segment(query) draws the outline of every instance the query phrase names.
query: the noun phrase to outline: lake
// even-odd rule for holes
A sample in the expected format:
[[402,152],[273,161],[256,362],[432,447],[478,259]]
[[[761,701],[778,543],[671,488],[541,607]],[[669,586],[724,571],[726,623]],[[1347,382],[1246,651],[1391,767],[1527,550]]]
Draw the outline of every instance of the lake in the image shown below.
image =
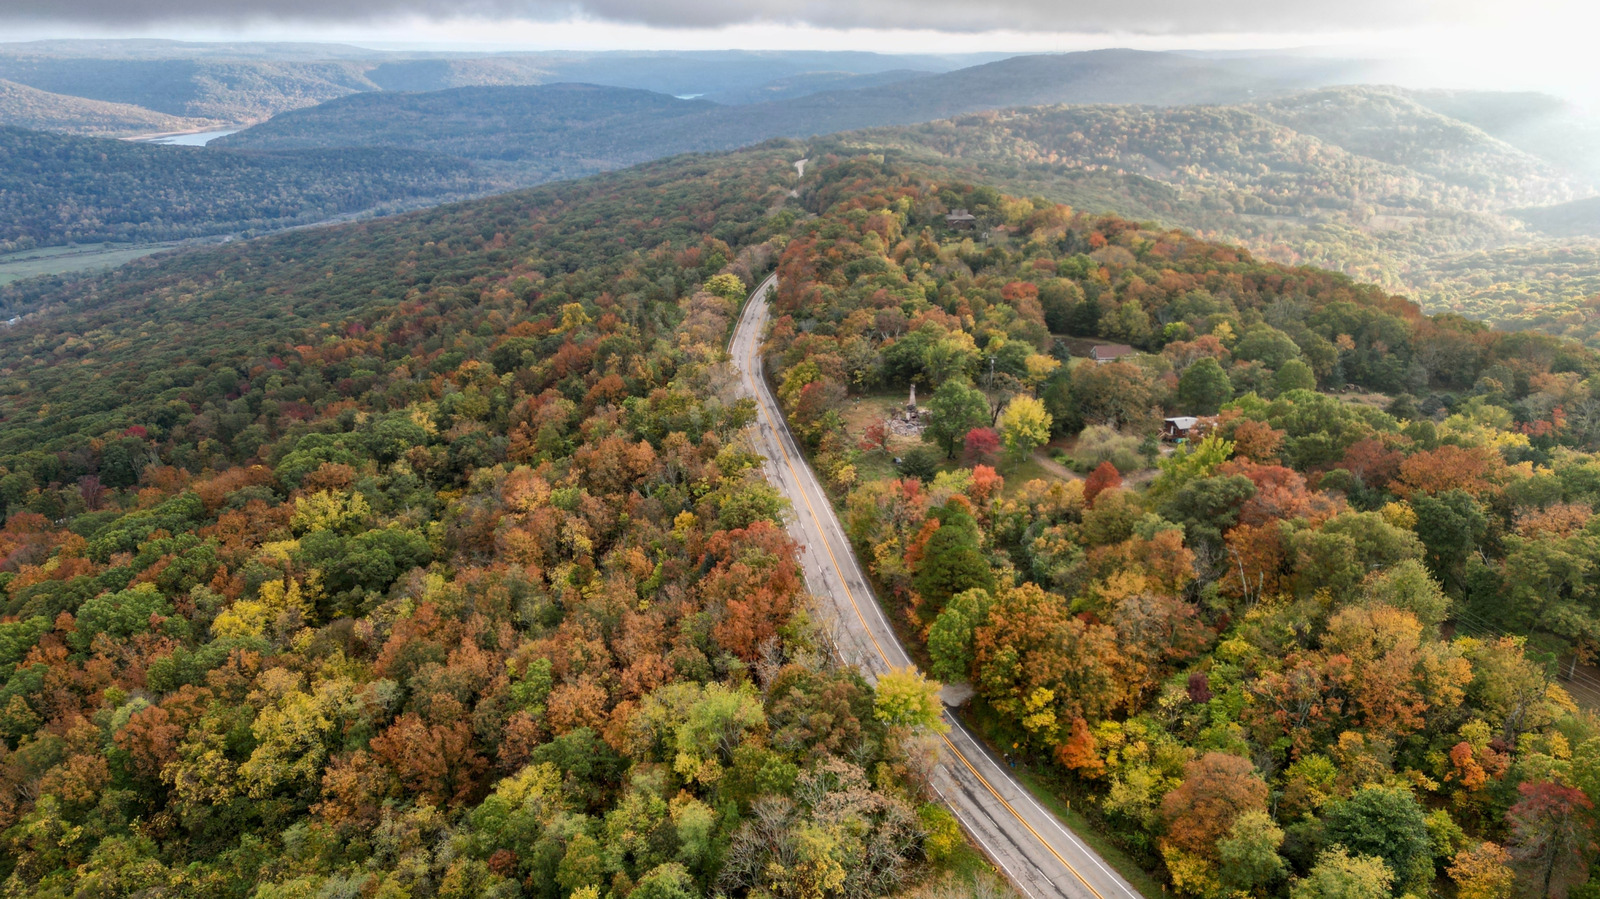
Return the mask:
[[208,131],[174,135],[152,139],[146,142],[152,143],[177,146],[204,146],[212,140],[234,133],[242,129],[235,128],[233,129]]

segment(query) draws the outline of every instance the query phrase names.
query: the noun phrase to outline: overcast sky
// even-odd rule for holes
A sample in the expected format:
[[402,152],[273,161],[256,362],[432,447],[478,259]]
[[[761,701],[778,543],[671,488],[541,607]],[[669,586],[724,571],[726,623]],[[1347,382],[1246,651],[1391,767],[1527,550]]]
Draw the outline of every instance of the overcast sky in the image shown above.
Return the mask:
[[1600,19],[1589,0],[1152,0],[1134,3],[1075,0],[535,0],[0,0],[0,34],[12,41],[52,37],[161,37],[202,40],[334,40],[370,45],[440,45],[469,49],[848,49],[909,52],[996,51],[1031,52],[1125,46],[1147,49],[1234,49],[1321,46],[1416,58],[1433,83],[1538,88],[1573,94],[1600,93],[1600,80],[1589,62]]

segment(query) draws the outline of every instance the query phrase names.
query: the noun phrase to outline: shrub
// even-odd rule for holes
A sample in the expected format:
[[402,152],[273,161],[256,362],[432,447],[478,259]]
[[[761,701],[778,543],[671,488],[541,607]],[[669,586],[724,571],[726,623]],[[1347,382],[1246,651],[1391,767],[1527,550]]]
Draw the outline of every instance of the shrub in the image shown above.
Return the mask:
[[1091,471],[1108,461],[1120,472],[1136,471],[1146,467],[1141,452],[1141,440],[1138,436],[1125,435],[1108,426],[1099,425],[1086,428],[1080,435],[1073,453],[1074,468],[1084,474]]

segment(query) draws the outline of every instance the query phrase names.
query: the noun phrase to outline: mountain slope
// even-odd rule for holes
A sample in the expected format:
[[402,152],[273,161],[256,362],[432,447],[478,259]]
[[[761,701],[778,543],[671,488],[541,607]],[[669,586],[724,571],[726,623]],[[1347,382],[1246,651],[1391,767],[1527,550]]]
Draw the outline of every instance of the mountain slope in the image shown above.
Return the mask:
[[[795,442],[845,507],[845,535],[883,587],[884,614],[927,643],[929,661],[977,690],[987,737],[1137,861],[1164,877],[1213,883],[1240,841],[1276,881],[1313,873],[1331,845],[1375,820],[1404,832],[1398,869],[1422,892],[1435,877],[1432,831],[1495,857],[1505,815],[1480,804],[1600,757],[1600,729],[1521,642],[1478,630],[1476,615],[1562,655],[1589,647],[1600,605],[1581,585],[1596,561],[1596,356],[1550,337],[1495,333],[1328,272],[1265,263],[1236,248],[933,176],[868,150],[817,158],[796,181],[797,142],[776,142],[395,217],[180,254],[67,286],[35,284],[0,294],[31,314],[0,333],[0,768],[11,787],[0,804],[0,876],[22,897],[111,892],[229,898],[367,894],[552,899],[609,888],[645,896],[900,895],[953,868],[956,888],[992,895],[956,821],[933,802],[926,729],[943,715],[936,687],[904,671],[873,684],[836,662],[827,641],[845,635],[808,603],[780,495],[763,480],[725,342],[748,289],[779,272],[765,344],[744,332],[740,368],[774,370]],[[962,465],[902,434],[864,441],[874,403],[912,379],[931,388],[937,421],[991,442]],[[1159,416],[1238,397],[1214,435],[1163,457],[1148,486],[1114,473],[1153,466]],[[1072,436],[1093,417],[1074,454],[1122,444],[1094,482],[1057,478],[1029,458],[1053,432]],[[1152,351],[1112,366],[1055,357],[1055,331]],[[1032,797],[991,780],[999,805],[1046,823]],[[1398,395],[1388,414],[1344,394],[1351,385]],[[974,210],[982,232],[946,228],[950,206]],[[991,399],[1003,400],[1004,459],[990,430]],[[959,779],[1007,769],[992,757]]]
[[0,245],[0,251],[80,242],[160,240],[304,224],[385,204],[440,200],[483,190],[489,184],[466,162],[450,157],[383,148],[297,153],[225,152],[206,148],[166,147],[28,131],[0,126]]
[[1434,112],[1394,88],[1336,88],[1304,92],[1251,105],[1262,116],[1367,158],[1396,165],[1469,190],[1496,207],[1535,204],[1561,200],[1570,195],[1569,178],[1549,163],[1500,140],[1463,121]]
[[1562,204],[1513,210],[1512,214],[1544,233],[1556,237],[1600,237],[1600,197],[1591,197]]
[[376,86],[362,74],[369,65],[353,61],[269,61],[238,59],[87,59],[41,56],[19,56],[0,53],[0,77],[46,91],[102,101],[134,105],[169,115],[213,119],[232,122],[257,121],[286,110],[311,105],[361,90],[373,90]]
[[[58,294],[65,305],[0,330],[0,766],[11,785],[0,805],[0,876],[20,898],[74,893],[115,854],[117,891],[216,898],[376,894],[547,899],[624,882],[644,896],[770,895],[792,884],[765,836],[826,848],[822,883],[875,896],[927,880],[935,853],[967,871],[983,867],[951,818],[924,795],[897,727],[918,727],[922,716],[882,721],[874,686],[831,660],[808,608],[780,501],[740,443],[751,407],[715,389],[742,273],[767,263],[767,212],[794,180],[788,154],[682,165],[373,224],[279,236],[141,266]],[[21,838],[35,824],[72,830],[68,841]],[[342,844],[300,854],[303,836]],[[116,794],[104,804],[78,788]]]
[[46,129],[91,136],[114,136],[200,129],[210,123],[206,120],[180,117],[152,111],[133,105],[92,100],[44,91],[14,82],[0,80],[0,122],[12,127],[36,130]]
[[[956,176],[991,182],[1019,194],[1043,196],[1081,208],[1134,215],[1247,246],[1277,261],[1319,265],[1408,292],[1430,307],[1502,320],[1508,315],[1505,264],[1496,261],[1481,279],[1471,273],[1486,253],[1523,245],[1534,239],[1523,222],[1538,212],[1508,208],[1526,197],[1548,202],[1582,197],[1590,188],[1533,157],[1461,123],[1452,124],[1382,90],[1337,91],[1338,105],[1316,92],[1234,107],[1055,107],[977,114],[928,124],[846,133],[813,142],[820,153],[831,146],[897,151]],[[1571,286],[1586,280],[1516,279],[1528,303],[1572,300]],[[1269,120],[1272,115],[1322,132],[1326,139]],[[1441,131],[1457,140],[1435,142],[1426,136]],[[1551,248],[1528,246],[1522,252],[1541,256]]]

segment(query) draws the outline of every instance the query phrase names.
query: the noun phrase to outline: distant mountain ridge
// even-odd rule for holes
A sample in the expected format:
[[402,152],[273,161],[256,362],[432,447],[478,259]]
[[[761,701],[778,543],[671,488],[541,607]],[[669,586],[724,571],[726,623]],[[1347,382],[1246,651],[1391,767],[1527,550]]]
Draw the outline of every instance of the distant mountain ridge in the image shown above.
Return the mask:
[[[591,121],[607,121],[604,139],[591,130],[581,138],[620,148],[630,161],[642,152],[657,157],[679,152],[723,150],[775,137],[804,137],[868,127],[915,123],[984,109],[1057,103],[1145,103],[1162,105],[1238,102],[1259,93],[1282,88],[1266,78],[1237,74],[1226,67],[1177,55],[1123,49],[1072,54],[1016,57],[938,75],[741,106],[696,105],[688,101],[658,106],[648,128],[628,119],[625,113],[641,101],[620,89],[598,87],[579,93],[574,86],[551,85],[501,88],[472,88],[421,95],[370,94],[288,113],[225,139],[222,145],[266,149],[383,145],[439,150],[447,143],[460,155],[478,159],[506,158],[502,145],[476,144],[457,130],[484,131],[471,123],[507,115],[507,108],[539,110],[526,120],[532,130],[513,135],[528,142],[562,138],[543,129],[544,118],[563,100],[579,94],[596,103],[617,105],[619,116],[590,109]],[[398,130],[389,123],[398,118],[410,118],[412,127]]]
[[[834,87],[835,79],[808,77],[826,74],[864,78],[859,84],[882,83],[881,72],[910,69],[928,74],[995,59],[1004,54],[884,54],[830,51],[581,52],[465,53],[387,51],[333,44],[209,43],[145,40],[0,42],[0,78],[55,94],[142,107],[151,113],[245,123],[355,93],[385,91],[433,91],[462,87],[584,82],[678,94],[719,94],[725,102],[749,102]],[[84,132],[72,109],[65,107],[54,121],[43,106],[28,124],[48,130]]]

